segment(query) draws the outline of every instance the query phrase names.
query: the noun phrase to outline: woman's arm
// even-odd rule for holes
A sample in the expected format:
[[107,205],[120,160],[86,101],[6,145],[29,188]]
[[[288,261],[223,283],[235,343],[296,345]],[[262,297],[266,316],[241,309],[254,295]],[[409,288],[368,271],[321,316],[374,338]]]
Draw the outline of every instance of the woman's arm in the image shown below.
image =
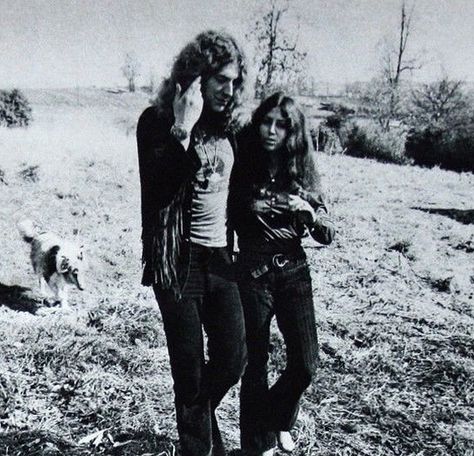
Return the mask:
[[328,215],[326,207],[327,206],[321,205],[316,210],[311,224],[307,225],[310,233],[313,238],[318,242],[322,244],[327,245],[331,243],[334,239],[336,231],[334,224]]
[[[303,189],[299,189],[296,198],[300,198],[303,202],[300,206],[299,215],[303,222],[307,226],[312,237],[318,242],[322,244],[327,245],[331,243],[335,236],[336,230],[334,225],[328,214],[328,211],[320,192],[311,192]],[[305,208],[301,206],[307,206]]]
[[286,211],[294,214],[298,221],[307,227],[312,237],[318,242],[325,245],[330,244],[333,240],[336,231],[333,223],[329,217],[328,212],[320,192],[311,192],[300,188],[292,190],[296,193],[288,193],[284,192],[278,193],[274,193],[270,201],[277,201],[271,206],[271,210],[275,211],[279,210],[281,214]]

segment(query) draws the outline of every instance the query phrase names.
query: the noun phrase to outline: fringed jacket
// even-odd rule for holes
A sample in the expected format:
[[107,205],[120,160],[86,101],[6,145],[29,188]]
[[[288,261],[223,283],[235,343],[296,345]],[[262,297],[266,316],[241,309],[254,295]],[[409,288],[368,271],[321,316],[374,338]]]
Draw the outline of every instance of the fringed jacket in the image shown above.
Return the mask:
[[[155,285],[164,290],[171,290],[176,297],[180,296],[188,274],[190,258],[190,243],[189,239],[191,223],[192,183],[195,175],[202,165],[191,141],[188,151],[169,133],[172,125],[170,120],[160,116],[155,107],[149,107],[141,114],[137,127],[137,140],[141,189],[142,241],[142,259],[143,267],[142,284],[147,286]],[[235,156],[235,142],[232,135],[228,135]],[[229,227],[228,236],[230,246],[232,235]]]

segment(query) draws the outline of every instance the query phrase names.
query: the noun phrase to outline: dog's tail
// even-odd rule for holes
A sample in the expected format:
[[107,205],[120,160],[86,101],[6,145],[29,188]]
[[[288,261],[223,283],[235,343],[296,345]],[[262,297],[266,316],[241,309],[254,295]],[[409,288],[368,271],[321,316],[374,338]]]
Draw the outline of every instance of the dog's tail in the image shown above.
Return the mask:
[[27,243],[31,243],[35,237],[37,235],[38,231],[33,221],[29,219],[24,219],[20,221],[19,221],[17,225],[20,234]]

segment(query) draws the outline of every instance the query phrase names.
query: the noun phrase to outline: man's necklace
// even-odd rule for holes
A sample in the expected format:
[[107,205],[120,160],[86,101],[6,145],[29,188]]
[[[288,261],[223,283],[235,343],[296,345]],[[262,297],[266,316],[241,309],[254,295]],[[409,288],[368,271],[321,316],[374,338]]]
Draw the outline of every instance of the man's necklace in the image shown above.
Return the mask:
[[[217,141],[214,139],[210,139],[205,145],[204,140],[200,141],[199,145],[204,153],[209,167],[204,167],[203,172],[204,180],[199,182],[200,188],[207,189],[210,183],[216,182],[221,178],[217,172],[218,158],[218,152]],[[208,147],[212,142],[212,151],[208,151]]]

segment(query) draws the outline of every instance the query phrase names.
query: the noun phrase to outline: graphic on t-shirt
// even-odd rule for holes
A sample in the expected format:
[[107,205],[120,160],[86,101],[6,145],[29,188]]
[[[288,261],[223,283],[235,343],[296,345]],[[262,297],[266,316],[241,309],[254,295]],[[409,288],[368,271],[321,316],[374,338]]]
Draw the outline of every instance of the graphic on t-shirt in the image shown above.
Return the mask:
[[226,245],[227,241],[226,233],[227,205],[230,175],[234,159],[232,148],[228,140],[223,138],[210,139],[206,144],[197,144],[196,149],[202,164],[201,168],[196,174],[192,204],[191,227],[190,238],[192,242],[209,247],[222,247]]
[[216,157],[216,165],[214,169],[209,163],[204,163],[199,173],[198,171],[196,178],[198,186],[202,189],[211,192],[219,192],[224,190],[226,185],[226,180],[224,174],[225,163],[220,157]]
[[208,193],[218,193],[227,190],[228,184],[228,180],[233,160],[233,154],[230,145],[227,141],[213,141],[205,144],[199,144],[196,148],[198,154],[201,160],[202,165],[200,170],[196,173],[196,186],[198,191]]

